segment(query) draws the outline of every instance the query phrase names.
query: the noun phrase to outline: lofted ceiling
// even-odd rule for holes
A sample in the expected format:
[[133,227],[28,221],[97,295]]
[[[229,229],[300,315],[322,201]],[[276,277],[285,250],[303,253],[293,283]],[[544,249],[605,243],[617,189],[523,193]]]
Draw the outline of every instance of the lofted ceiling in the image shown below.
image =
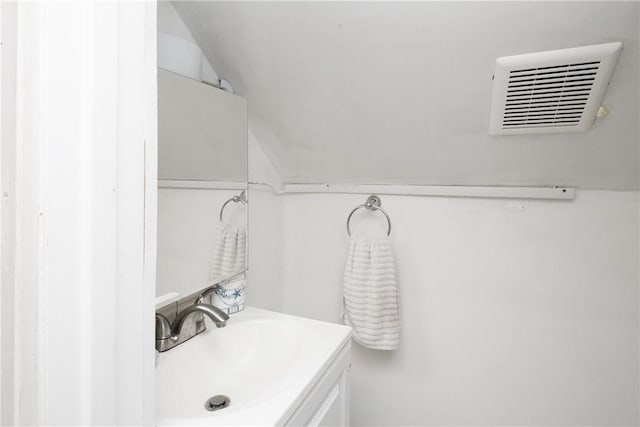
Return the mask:
[[[639,3],[633,2],[173,2],[176,9],[215,70],[248,100],[251,129],[285,182],[451,185],[563,185],[593,189],[638,190],[639,181]],[[488,136],[493,71],[496,57],[601,43],[622,40],[624,47],[603,102],[610,112],[606,119],[586,133],[506,136]]]

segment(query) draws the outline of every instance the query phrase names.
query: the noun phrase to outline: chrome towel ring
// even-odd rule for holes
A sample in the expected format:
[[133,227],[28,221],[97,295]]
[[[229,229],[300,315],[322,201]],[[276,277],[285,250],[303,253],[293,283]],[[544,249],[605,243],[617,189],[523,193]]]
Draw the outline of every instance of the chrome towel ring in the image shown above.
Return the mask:
[[239,195],[235,196],[234,196],[225,202],[222,206],[219,215],[220,222],[221,221],[223,220],[223,213],[226,206],[231,202],[238,203],[242,203],[243,205],[247,205],[247,202],[246,191],[243,190]]
[[347,223],[346,223],[348,235],[351,236],[350,225],[350,221],[352,217],[355,212],[362,208],[372,211],[379,211],[385,215],[388,225],[387,237],[391,232],[391,221],[389,216],[385,210],[381,206],[381,199],[377,196],[373,195],[367,198],[366,203],[358,206],[352,210],[347,219]]

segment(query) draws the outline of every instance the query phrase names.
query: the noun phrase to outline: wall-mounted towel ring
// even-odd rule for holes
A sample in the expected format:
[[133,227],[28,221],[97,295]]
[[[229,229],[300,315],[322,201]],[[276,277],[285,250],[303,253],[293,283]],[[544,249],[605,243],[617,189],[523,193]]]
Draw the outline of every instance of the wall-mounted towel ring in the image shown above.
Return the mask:
[[379,211],[384,214],[387,220],[388,226],[387,236],[389,236],[391,232],[391,221],[389,216],[385,210],[381,206],[381,199],[377,196],[373,195],[368,198],[366,203],[358,206],[352,210],[347,219],[347,223],[346,223],[348,235],[351,236],[350,225],[350,221],[354,213],[361,208],[365,208],[372,211]]
[[222,206],[219,215],[220,222],[221,221],[223,220],[223,213],[226,206],[231,202],[238,203],[238,202],[243,204],[246,205],[247,203],[246,191],[243,190],[239,195],[235,196],[234,196],[225,202]]

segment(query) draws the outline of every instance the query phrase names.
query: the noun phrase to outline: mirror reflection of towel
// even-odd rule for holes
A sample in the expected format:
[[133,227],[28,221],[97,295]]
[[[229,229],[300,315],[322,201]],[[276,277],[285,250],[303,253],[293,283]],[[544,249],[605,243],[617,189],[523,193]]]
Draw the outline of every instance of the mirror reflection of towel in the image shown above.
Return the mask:
[[[229,225],[220,223],[219,229],[211,261],[207,286],[212,286],[245,270],[247,254],[247,232],[246,225]],[[221,288],[216,293],[212,299],[212,303],[230,314],[244,309],[246,274],[221,284]]]
[[218,234],[210,267],[208,285],[210,286],[226,278],[245,270],[247,245],[247,233],[246,226],[221,224],[218,230]]

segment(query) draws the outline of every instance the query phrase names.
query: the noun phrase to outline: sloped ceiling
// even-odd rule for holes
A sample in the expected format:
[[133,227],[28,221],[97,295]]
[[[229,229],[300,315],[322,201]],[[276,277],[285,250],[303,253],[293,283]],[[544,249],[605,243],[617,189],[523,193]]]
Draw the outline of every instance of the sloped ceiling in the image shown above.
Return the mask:
[[[438,185],[563,185],[594,189],[638,190],[639,178],[639,10],[637,2],[408,2],[174,2],[176,8],[218,74],[231,82],[237,92],[249,100],[250,126],[285,182],[350,183],[392,183]],[[488,126],[494,61],[501,56],[601,43],[621,40],[625,45],[603,103],[611,114],[598,126],[583,134],[488,136]]]

